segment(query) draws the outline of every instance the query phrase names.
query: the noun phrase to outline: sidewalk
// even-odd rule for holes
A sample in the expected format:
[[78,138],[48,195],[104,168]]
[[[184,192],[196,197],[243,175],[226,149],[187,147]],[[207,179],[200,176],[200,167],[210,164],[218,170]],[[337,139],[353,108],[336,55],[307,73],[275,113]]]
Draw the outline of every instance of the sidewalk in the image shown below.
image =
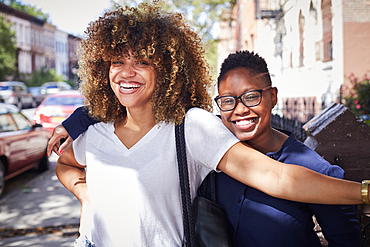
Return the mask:
[[0,246],[27,246],[54,247],[73,246],[73,243],[78,234],[78,230],[80,211],[80,203],[69,191],[64,188],[56,177],[54,169],[57,157],[54,153],[50,158],[50,169],[36,177],[24,186],[25,187],[9,194],[0,199]]

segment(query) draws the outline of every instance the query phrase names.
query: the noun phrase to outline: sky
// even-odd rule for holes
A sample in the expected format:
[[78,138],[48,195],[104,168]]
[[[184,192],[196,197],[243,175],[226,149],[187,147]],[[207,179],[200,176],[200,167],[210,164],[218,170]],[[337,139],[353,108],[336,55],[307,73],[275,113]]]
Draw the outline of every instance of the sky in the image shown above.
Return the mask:
[[74,35],[83,35],[83,34],[87,27],[88,23],[97,19],[102,14],[104,10],[111,7],[110,0],[96,0],[98,1],[90,0],[20,0],[24,4],[29,4],[35,6],[39,9],[41,9],[44,14],[49,14],[49,22],[56,26],[58,29]]
[[[88,25],[92,21],[96,20],[100,16],[101,16],[105,9],[111,8],[111,0],[19,0],[24,4],[28,4],[34,6],[38,9],[41,9],[44,14],[49,14],[49,21],[58,28],[58,29],[77,36],[82,36]],[[219,31],[219,26],[215,25],[212,31],[213,36],[217,38]],[[142,2],[139,0],[132,0],[130,1],[124,1],[127,2]],[[121,2],[116,0],[115,2]]]

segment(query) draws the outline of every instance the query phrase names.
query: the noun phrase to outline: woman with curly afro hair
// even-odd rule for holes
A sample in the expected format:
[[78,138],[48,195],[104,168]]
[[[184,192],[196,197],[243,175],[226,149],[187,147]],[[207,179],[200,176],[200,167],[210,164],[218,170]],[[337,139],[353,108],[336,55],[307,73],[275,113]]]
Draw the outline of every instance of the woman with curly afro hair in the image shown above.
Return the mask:
[[[204,58],[204,52],[200,39],[179,14],[166,13],[156,3],[140,5],[136,8],[120,8],[106,13],[87,28],[86,37],[81,44],[78,76],[82,79],[80,89],[88,104],[87,108],[80,108],[56,130],[49,142],[48,155],[53,149],[59,156],[56,167],[56,174],[63,185],[76,196],[81,203],[80,237],[75,244],[83,242],[87,246],[161,246],[180,246],[184,243],[180,188],[177,164],[174,125],[186,120],[185,137],[189,170],[189,180],[192,199],[203,179],[212,170],[219,170],[246,184],[273,196],[302,202],[348,204],[362,203],[361,184],[327,177],[304,168],[275,161],[243,144],[211,112],[211,99],[207,92],[211,82],[208,65]],[[59,145],[60,137],[68,137],[66,143],[73,139],[73,145]],[[193,107],[184,116],[188,105]],[[63,155],[58,151],[65,149]]]

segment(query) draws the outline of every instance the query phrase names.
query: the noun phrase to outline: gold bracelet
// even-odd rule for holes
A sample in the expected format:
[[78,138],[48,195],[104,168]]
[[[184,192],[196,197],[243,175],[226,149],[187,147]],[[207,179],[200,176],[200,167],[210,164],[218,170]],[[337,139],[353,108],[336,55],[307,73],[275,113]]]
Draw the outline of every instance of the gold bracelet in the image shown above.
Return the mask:
[[362,186],[361,190],[362,200],[364,204],[370,204],[369,198],[368,189],[370,182],[370,180],[363,180],[362,182]]

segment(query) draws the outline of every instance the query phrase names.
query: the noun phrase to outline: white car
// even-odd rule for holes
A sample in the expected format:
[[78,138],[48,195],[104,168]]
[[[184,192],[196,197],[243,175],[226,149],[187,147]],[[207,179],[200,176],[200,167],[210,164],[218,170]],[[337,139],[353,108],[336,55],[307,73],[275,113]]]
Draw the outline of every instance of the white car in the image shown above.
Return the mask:
[[62,82],[47,82],[43,84],[42,83],[41,90],[41,94],[46,95],[48,95],[60,92],[60,91],[71,90],[72,90],[72,86],[65,82],[61,81]]
[[33,96],[29,91],[28,88],[25,83],[17,81],[4,81],[0,82],[0,96],[2,100],[4,103],[16,105],[19,109],[22,109],[26,107],[32,107],[32,108],[36,107],[36,102]]

